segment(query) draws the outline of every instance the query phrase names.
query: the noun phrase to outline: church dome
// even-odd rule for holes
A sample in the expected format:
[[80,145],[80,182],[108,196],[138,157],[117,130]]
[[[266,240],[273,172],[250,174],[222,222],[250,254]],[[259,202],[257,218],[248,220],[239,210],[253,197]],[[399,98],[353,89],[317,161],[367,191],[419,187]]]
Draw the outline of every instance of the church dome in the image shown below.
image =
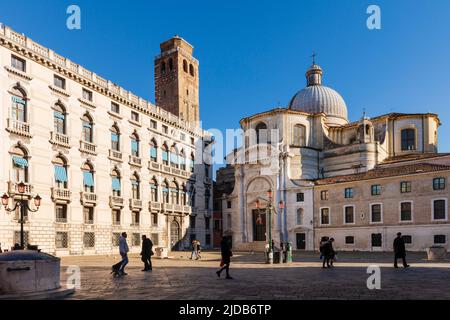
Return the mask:
[[298,92],[292,99],[289,106],[289,109],[313,114],[324,113],[330,118],[331,123],[333,118],[339,123],[348,122],[348,113],[346,103],[339,93],[328,87],[322,85],[322,78],[323,72],[320,66],[313,64],[306,73],[307,83],[307,87]]

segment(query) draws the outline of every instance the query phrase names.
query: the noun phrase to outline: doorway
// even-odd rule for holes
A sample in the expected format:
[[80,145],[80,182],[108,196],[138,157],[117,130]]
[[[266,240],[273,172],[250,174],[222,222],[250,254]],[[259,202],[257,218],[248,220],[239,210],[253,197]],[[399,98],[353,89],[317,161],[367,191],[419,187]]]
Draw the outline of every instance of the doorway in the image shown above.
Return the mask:
[[296,241],[297,247],[296,245],[297,250],[306,250],[306,234],[304,233],[297,233],[296,236]]
[[266,225],[266,215],[265,210],[253,210],[253,241],[266,241],[266,234],[267,230]]
[[170,228],[170,233],[171,247],[173,251],[175,251],[179,250],[180,231],[179,225],[178,222],[174,221],[172,221]]

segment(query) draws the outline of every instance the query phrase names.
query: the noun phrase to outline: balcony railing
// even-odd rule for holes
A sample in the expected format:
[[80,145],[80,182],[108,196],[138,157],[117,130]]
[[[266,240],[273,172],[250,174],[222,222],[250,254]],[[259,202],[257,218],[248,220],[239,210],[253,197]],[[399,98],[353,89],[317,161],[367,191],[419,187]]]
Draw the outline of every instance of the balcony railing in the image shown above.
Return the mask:
[[150,201],[149,204],[149,209],[150,211],[155,210],[161,211],[163,207],[162,205],[164,204],[158,202]]
[[140,222],[138,221],[134,221],[131,223],[131,227],[139,227],[140,226]]
[[[165,165],[157,163],[153,161],[149,161],[148,165],[148,169],[151,171],[156,171],[166,173],[177,176],[187,179],[192,179],[192,178],[193,174],[189,171],[183,170]],[[194,176],[193,180],[195,180]]]
[[142,160],[141,158],[130,155],[129,158],[129,164],[135,166],[141,167],[142,165]]
[[70,148],[70,138],[66,135],[55,132],[51,132],[51,134],[50,143],[67,148]]
[[51,191],[51,195],[52,199],[54,202],[59,201],[63,201],[70,202],[71,196],[71,191],[67,189],[59,188],[52,188]]
[[[19,191],[18,190],[18,185],[19,183],[11,181],[8,181],[8,193],[12,196],[16,195],[20,195]],[[25,183],[25,191],[23,194],[24,196],[31,197],[31,196],[33,192],[33,187],[31,184]]]
[[22,122],[17,120],[9,119],[8,117],[7,122],[7,126],[6,130],[11,133],[31,138],[32,136],[30,130],[30,125],[27,123]]
[[165,203],[164,205],[163,203],[163,211],[167,212],[180,213],[187,214],[191,214],[192,212],[192,208],[189,206],[173,204],[169,204]]
[[122,208],[124,205],[124,199],[122,197],[114,196],[110,196],[109,201],[110,207],[113,207],[111,208],[117,207]]
[[97,201],[97,195],[93,193],[85,192],[81,192],[81,200],[82,204],[91,204],[96,205]]
[[94,223],[94,220],[93,219],[85,218],[84,220],[84,224],[91,225],[95,224]]
[[121,152],[119,151],[111,150],[110,148],[109,153],[109,158],[112,160],[118,161],[122,162],[122,158],[123,156]]
[[80,151],[85,153],[93,155],[97,155],[96,150],[96,145],[92,143],[84,141],[80,141]]
[[129,201],[129,205],[131,209],[142,209],[143,207],[143,201],[139,199],[130,199]]
[[67,215],[66,217],[62,217],[56,216],[55,220],[57,224],[58,223],[67,223],[68,219],[67,220]]

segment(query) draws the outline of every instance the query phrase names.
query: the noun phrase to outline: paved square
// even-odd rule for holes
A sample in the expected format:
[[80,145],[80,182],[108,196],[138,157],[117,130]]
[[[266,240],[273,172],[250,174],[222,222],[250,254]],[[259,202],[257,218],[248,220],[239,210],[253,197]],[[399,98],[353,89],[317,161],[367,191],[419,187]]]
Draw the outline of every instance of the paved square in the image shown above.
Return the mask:
[[[112,264],[120,260],[118,256],[85,257],[63,257],[61,274],[64,282],[67,278],[66,270],[68,265],[78,265],[81,269],[81,289],[68,299],[146,299],[153,300],[162,299],[185,300],[228,300],[265,299],[269,300],[286,299],[441,299],[450,299],[450,291],[448,287],[450,280],[450,261],[439,263],[428,262],[424,253],[415,253],[408,256],[411,269],[394,269],[392,265],[392,255],[384,253],[341,253],[334,269],[322,269],[317,253],[294,253],[294,264],[269,266],[264,263],[264,256],[260,253],[237,253],[233,259],[231,273],[235,280],[218,279],[215,273],[220,262],[220,254],[216,252],[204,253],[201,261],[192,261],[188,259],[190,253],[186,252],[172,253],[172,258],[164,260],[153,259],[154,272],[141,272],[142,266],[139,256],[135,255],[130,256],[130,263],[127,268],[128,276],[121,278],[113,278],[109,272]],[[368,265],[377,265],[381,267],[381,290],[368,290],[366,283],[368,277],[367,270]]]

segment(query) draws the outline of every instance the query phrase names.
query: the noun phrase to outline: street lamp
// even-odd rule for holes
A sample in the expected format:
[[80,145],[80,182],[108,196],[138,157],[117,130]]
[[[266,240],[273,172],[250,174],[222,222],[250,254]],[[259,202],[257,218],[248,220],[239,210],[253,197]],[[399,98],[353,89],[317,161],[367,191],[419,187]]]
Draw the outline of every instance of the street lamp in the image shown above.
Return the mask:
[[[273,264],[273,251],[272,226],[272,217],[274,211],[277,215],[278,213],[275,207],[274,209],[273,202],[273,192],[274,191],[270,190],[267,192],[267,198],[262,197],[258,197],[256,201],[256,207],[258,211],[259,216],[260,214],[261,204],[261,200],[267,202],[267,206],[266,210],[268,214],[268,230],[269,250],[267,256],[267,263],[272,264]],[[285,205],[283,201],[279,201],[279,209],[282,210],[284,209]]]
[[33,198],[36,209],[31,209],[28,203],[28,199],[24,198],[26,186],[22,181],[17,185],[17,189],[20,196],[20,199],[16,201],[13,208],[8,207],[10,197],[5,193],[1,198],[2,204],[7,212],[14,212],[18,208],[20,208],[20,220],[19,222],[21,227],[20,232],[20,246],[23,251],[25,249],[24,240],[24,222],[25,210],[32,212],[37,212],[41,204],[42,199],[38,194]]

